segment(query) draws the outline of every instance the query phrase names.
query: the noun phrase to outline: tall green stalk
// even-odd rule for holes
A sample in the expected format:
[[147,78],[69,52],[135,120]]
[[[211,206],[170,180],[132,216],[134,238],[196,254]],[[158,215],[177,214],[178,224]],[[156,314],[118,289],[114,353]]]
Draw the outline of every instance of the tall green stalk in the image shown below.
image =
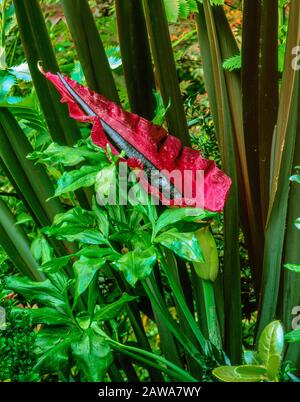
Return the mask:
[[25,201],[26,205],[39,226],[46,226],[51,224],[53,219],[56,214],[64,212],[64,209],[58,199],[47,200],[53,196],[54,191],[53,186],[46,172],[42,166],[34,164],[31,160],[27,159],[28,155],[34,151],[25,134],[11,113],[8,109],[0,108],[0,155],[1,161],[13,182],[13,184],[20,195]]
[[61,0],[65,17],[76,47],[77,53],[89,88],[103,95],[110,100],[119,103],[119,97],[111,70],[107,58],[103,44],[100,36],[92,13],[87,0]]
[[43,112],[53,140],[61,144],[74,145],[81,137],[80,132],[75,122],[69,116],[67,106],[60,103],[59,94],[40,72],[38,68],[38,62],[41,61],[45,71],[58,72],[59,68],[54,53],[47,30],[46,26],[38,0],[14,0],[15,11],[23,47],[40,104]]
[[294,159],[295,148],[298,134],[299,96],[299,71],[293,70],[292,59],[293,55],[292,50],[294,43],[299,43],[300,39],[300,1],[293,1],[291,4],[285,61],[285,70],[281,90],[279,112],[276,130],[274,135],[272,160],[273,174],[271,178],[271,187],[269,213],[266,229],[266,242],[265,246],[261,304],[258,331],[258,336],[264,328],[276,315],[282,269],[283,255],[285,236],[293,232],[294,228],[288,225],[286,229],[286,221],[288,208],[289,192],[289,178],[291,175]]
[[155,66],[155,71],[160,90],[166,107],[170,102],[170,107],[166,115],[167,122],[170,133],[180,138],[184,145],[189,145],[190,142],[188,130],[183,103],[180,90],[172,47],[164,5],[162,0],[144,0],[144,6],[148,32],[150,39],[150,43]]
[[26,235],[22,229],[17,223],[14,216],[0,197],[0,243],[11,260],[19,271],[22,274],[30,277],[31,279],[41,281],[44,277],[38,269],[38,265],[33,257],[31,253],[30,246]]
[[149,120],[153,120],[155,109],[155,101],[153,93],[155,89],[155,81],[153,72],[151,55],[142,3],[140,0],[129,0],[125,1],[121,0],[115,0],[116,8],[118,28],[118,33],[122,58],[123,69],[129,101],[131,107],[131,111]]
[[[200,48],[207,47],[206,54],[210,54],[210,61],[203,60],[205,80],[210,82],[210,88],[213,92],[212,97],[216,105],[215,118],[217,118],[216,126],[218,130],[218,135],[222,158],[223,167],[232,180],[232,186],[224,212],[224,271],[223,275],[224,279],[225,332],[224,347],[233,363],[238,363],[241,359],[241,300],[239,258],[239,218],[236,152],[234,134],[234,127],[230,110],[229,95],[226,86],[226,82],[222,65],[222,59],[216,23],[214,17],[213,8],[207,0],[202,4],[198,4],[198,32],[200,43]],[[208,69],[212,66],[212,70]],[[210,99],[210,93],[208,95]]]

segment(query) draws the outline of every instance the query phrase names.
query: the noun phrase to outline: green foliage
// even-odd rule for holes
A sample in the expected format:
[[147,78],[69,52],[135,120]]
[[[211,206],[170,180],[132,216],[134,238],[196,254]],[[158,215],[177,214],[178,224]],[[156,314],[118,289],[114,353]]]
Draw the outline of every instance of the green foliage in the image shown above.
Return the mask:
[[[197,12],[197,1],[199,0],[164,0],[164,4],[168,20],[170,23],[174,23],[178,21],[178,19],[186,19],[192,13]],[[211,5],[224,5],[224,0],[210,0]]]
[[5,290],[5,278],[13,273],[11,269],[10,264],[6,256],[1,248],[0,253],[1,262],[0,283],[0,306],[5,312],[5,322],[0,330],[0,382],[14,382],[35,381],[39,381],[39,374],[32,373],[32,369],[36,362],[36,357],[34,351],[34,345],[36,334],[32,331],[31,324],[27,317],[21,317],[18,319],[10,319],[12,309],[19,303],[25,302],[9,291]]
[[237,55],[231,57],[227,59],[223,62],[223,67],[225,70],[232,71],[241,69],[241,64],[242,66],[241,59],[241,54],[237,54]]
[[14,308],[11,313],[12,317],[24,316],[29,318],[32,325],[43,324],[43,328],[38,331],[35,345],[35,349],[38,359],[33,372],[54,373],[59,369],[62,375],[69,376],[73,359],[77,364],[84,379],[88,381],[99,381],[103,380],[112,361],[112,355],[110,347],[106,340],[106,335],[102,334],[102,321],[115,319],[120,313],[124,305],[135,298],[124,294],[115,303],[107,304],[104,308],[96,304],[90,313],[81,311],[79,314],[72,310],[69,300],[69,292],[73,293],[73,285],[75,289],[75,301],[76,297],[76,279],[74,285],[69,281],[63,272],[49,275],[47,280],[37,284],[25,278],[8,277],[6,287],[23,295],[27,298],[38,303],[40,307],[36,309],[28,309]]
[[213,373],[219,380],[227,382],[250,382],[273,381],[278,380],[279,371],[281,366],[282,360],[284,341],[284,337],[282,325],[279,321],[273,321],[264,329],[259,339],[258,348],[258,352],[251,352],[247,351],[245,354],[245,360],[248,365],[238,366],[222,366],[213,370]]

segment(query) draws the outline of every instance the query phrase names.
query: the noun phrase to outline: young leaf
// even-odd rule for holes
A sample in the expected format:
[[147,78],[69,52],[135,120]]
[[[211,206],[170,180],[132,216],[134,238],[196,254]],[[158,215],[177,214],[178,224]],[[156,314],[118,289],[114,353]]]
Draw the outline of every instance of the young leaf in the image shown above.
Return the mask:
[[273,381],[276,377],[280,368],[283,350],[284,342],[284,335],[282,326],[279,321],[273,321],[264,329],[259,339],[258,348],[259,357],[262,362],[266,368],[268,376]]
[[266,370],[263,366],[255,365],[250,365],[248,366],[221,366],[214,369],[212,373],[216,377],[220,380],[226,382],[256,382],[267,381]]

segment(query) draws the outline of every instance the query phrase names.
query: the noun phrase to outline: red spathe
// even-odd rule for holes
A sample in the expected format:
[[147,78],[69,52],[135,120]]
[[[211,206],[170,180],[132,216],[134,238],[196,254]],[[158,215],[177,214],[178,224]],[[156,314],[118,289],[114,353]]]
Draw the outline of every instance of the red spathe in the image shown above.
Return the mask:
[[[171,172],[177,170],[183,173],[187,170],[191,172],[190,176],[191,184],[191,194],[196,195],[196,189],[198,177],[197,171],[202,170],[204,174],[204,208],[211,211],[219,211],[223,210],[231,185],[231,179],[217,167],[214,161],[203,158],[200,152],[188,147],[183,147],[179,139],[168,134],[164,128],[155,125],[143,118],[135,114],[124,111],[121,107],[67,77],[63,78],[98,117],[90,116],[84,113],[74,98],[57,75],[50,73],[44,74],[55,86],[62,95],[62,102],[67,102],[71,117],[82,122],[89,122],[94,124],[91,135],[93,142],[97,145],[105,149],[109,143],[114,153],[118,153],[109,141],[101,126],[100,118],[113,128],[117,133],[155,166],[158,171],[165,170]],[[196,198],[186,198],[183,193],[182,206],[194,206],[198,204]],[[135,158],[128,159],[128,166],[142,168],[142,163]],[[164,204],[164,197],[156,190],[148,186],[151,193],[156,192]],[[176,199],[171,202],[176,205]]]

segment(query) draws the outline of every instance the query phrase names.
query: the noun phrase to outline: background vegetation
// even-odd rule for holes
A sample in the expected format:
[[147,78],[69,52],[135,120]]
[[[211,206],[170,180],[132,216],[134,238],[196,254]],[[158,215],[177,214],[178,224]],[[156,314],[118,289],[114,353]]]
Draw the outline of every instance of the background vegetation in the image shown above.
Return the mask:
[[[299,173],[299,72],[291,67],[300,41],[300,1],[216,0],[119,0],[113,1],[61,0],[0,0],[0,182],[1,304],[6,310],[6,328],[0,332],[0,353],[9,359],[1,359],[0,381],[171,381],[296,381],[300,358],[299,329],[292,328],[300,301],[299,248],[300,184]],[[218,214],[192,209],[168,210],[151,206],[99,207],[94,198],[95,189],[104,192],[115,173],[117,157],[110,158],[90,141],[90,126],[74,122],[54,89],[38,70],[39,61],[47,72],[62,72],[129,110],[165,127],[185,144],[200,150],[206,158],[213,159],[233,180],[232,188],[224,213]]]

